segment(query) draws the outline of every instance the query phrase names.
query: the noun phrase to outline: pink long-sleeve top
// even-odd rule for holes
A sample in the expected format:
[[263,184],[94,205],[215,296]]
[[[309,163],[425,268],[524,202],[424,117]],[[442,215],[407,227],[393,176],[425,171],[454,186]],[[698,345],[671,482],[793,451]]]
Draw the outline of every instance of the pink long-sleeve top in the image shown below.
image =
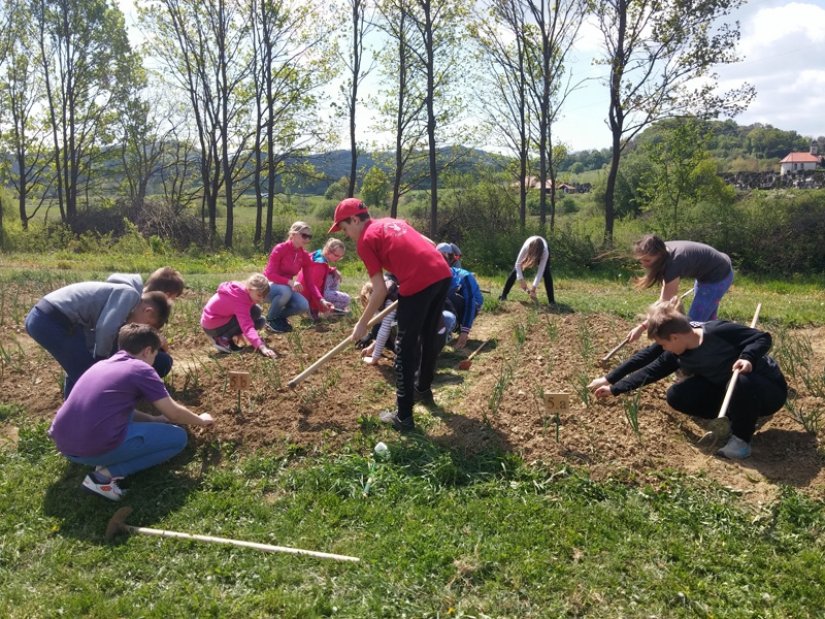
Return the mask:
[[293,277],[303,270],[303,295],[307,298],[311,305],[320,305],[321,294],[311,275],[313,261],[310,254],[302,248],[296,248],[292,242],[288,240],[275,246],[270,255],[264,273],[265,277],[271,282],[283,285],[289,285]]
[[250,313],[254,302],[243,283],[231,281],[221,283],[218,287],[217,291],[208,301],[203,309],[200,324],[205,329],[213,329],[223,326],[234,316],[237,320],[245,337],[256,349],[260,349],[264,344],[257,331]]

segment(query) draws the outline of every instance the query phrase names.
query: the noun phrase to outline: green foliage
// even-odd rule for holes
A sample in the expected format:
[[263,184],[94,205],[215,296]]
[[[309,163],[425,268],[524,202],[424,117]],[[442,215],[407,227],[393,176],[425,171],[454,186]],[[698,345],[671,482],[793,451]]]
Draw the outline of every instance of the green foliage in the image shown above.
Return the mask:
[[336,203],[346,198],[349,185],[349,181],[347,177],[341,177],[339,180],[329,186],[324,194],[324,198],[335,202]]
[[365,174],[361,187],[360,194],[361,199],[369,206],[378,206],[382,207],[386,206],[387,199],[391,188],[389,179],[384,171],[380,167],[374,166]]

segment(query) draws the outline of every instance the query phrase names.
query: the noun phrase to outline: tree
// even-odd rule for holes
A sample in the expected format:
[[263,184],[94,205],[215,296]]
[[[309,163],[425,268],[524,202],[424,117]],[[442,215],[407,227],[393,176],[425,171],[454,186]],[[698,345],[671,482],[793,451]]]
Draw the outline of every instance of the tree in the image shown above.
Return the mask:
[[223,192],[226,211],[224,247],[232,247],[234,228],[234,184],[252,154],[247,144],[256,129],[248,123],[251,91],[246,82],[251,70],[250,55],[248,51],[249,15],[238,2],[227,0],[154,0],[142,12],[144,23],[153,31],[155,48],[165,67],[165,73],[188,99],[196,125],[200,149],[200,164],[203,187],[202,218],[207,216],[210,235],[213,239],[217,233],[217,202]]
[[405,182],[406,173],[426,135],[426,124],[422,119],[426,98],[414,77],[412,46],[413,34],[413,21],[409,16],[413,0],[383,0],[378,4],[382,19],[377,26],[389,37],[392,43],[379,53],[379,61],[386,79],[381,82],[387,85],[380,94],[385,98],[378,108],[384,118],[388,119],[387,125],[394,135],[393,187],[390,208],[390,217],[396,217],[400,197],[410,189],[414,183],[409,179]]
[[575,40],[582,22],[586,5],[583,0],[526,0],[529,12],[534,21],[526,31],[527,69],[531,79],[528,80],[528,102],[532,109],[532,117],[535,123],[534,139],[538,139],[540,200],[540,227],[544,229],[546,222],[546,189],[549,184],[551,200],[551,229],[553,225],[555,210],[555,179],[554,150],[552,138],[552,127],[566,98],[575,88],[570,75],[565,76],[564,68],[568,52]]
[[[27,230],[29,221],[43,205],[47,187],[43,185],[50,171],[50,155],[46,140],[46,128],[35,111],[44,104],[44,86],[41,72],[37,66],[41,64],[36,36],[37,29],[31,18],[30,8],[26,2],[21,1],[9,4],[8,25],[9,38],[6,48],[5,79],[0,81],[0,108],[7,111],[9,120],[2,142],[12,155],[15,166],[9,166],[7,178],[17,195],[18,211],[22,228]],[[30,214],[28,199],[37,192],[41,195],[34,209]]]
[[346,96],[349,125],[350,151],[350,170],[347,197],[352,197],[355,191],[358,153],[356,137],[356,112],[359,99],[358,95],[360,86],[371,70],[372,66],[363,67],[363,62],[365,50],[364,41],[373,27],[373,16],[367,0],[348,0],[351,19],[350,23],[352,30],[350,54],[346,60],[348,75],[344,88]]
[[324,195],[325,199],[335,202],[339,202],[348,196],[349,178],[345,176],[329,185]]
[[106,134],[112,119],[111,112],[120,85],[131,82],[140,63],[139,57],[131,50],[125,28],[123,14],[104,0],[36,0],[32,12],[38,28],[39,58],[42,64],[46,94],[46,105],[53,145],[53,158],[56,174],[58,201],[62,219],[71,225],[76,223],[80,183],[85,180],[87,197],[90,183],[94,176],[91,167],[96,150],[112,137]]
[[489,13],[479,19],[472,32],[480,46],[490,70],[491,89],[494,94],[485,107],[488,123],[494,133],[501,137],[505,145],[516,155],[519,192],[519,220],[522,231],[526,225],[527,181],[530,160],[531,124],[528,115],[528,83],[525,33],[526,23],[525,6],[521,0],[494,0],[489,7]]
[[604,44],[601,62],[609,67],[609,99],[608,122],[612,137],[610,166],[605,194],[605,224],[603,240],[605,246],[612,246],[615,215],[613,197],[621,156],[629,141],[646,126],[659,119],[695,112],[702,117],[711,117],[723,113],[732,115],[745,107],[755,94],[753,88],[748,85],[716,95],[717,78],[711,71],[714,65],[736,62],[735,45],[739,38],[738,23],[728,24],[722,20],[744,0],[590,0],[590,7],[597,20]]
[[386,174],[380,167],[374,166],[365,175],[362,184],[360,194],[363,201],[368,205],[381,207],[385,206],[386,200],[389,194],[390,186],[389,180]]
[[273,221],[277,178],[298,171],[293,157],[329,138],[329,132],[317,118],[318,89],[328,78],[328,51],[323,47],[328,31],[316,9],[308,4],[295,6],[279,0],[253,0],[250,7],[252,28],[252,79],[255,96],[256,129],[254,139],[255,167],[253,178],[257,204],[254,242],[269,247],[273,244]]
[[451,86],[457,77],[457,71],[462,64],[458,57],[459,24],[466,18],[466,6],[459,0],[415,0],[410,16],[419,39],[409,47],[424,83],[430,188],[430,235],[435,238],[438,232],[437,214],[438,206],[438,173],[436,131],[438,124],[450,117]]

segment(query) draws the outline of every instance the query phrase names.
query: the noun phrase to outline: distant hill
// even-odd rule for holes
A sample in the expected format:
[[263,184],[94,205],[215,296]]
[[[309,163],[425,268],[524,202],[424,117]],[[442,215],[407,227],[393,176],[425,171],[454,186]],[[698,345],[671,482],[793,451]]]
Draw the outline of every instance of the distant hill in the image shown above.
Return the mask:
[[[306,163],[311,164],[318,174],[314,178],[304,177],[297,179],[285,188],[294,192],[314,194],[323,194],[330,185],[343,177],[348,177],[350,169],[350,150],[335,150],[326,153],[312,154],[305,157],[289,160],[290,164]],[[437,151],[437,160],[441,169],[448,169],[453,173],[481,175],[490,170],[502,170],[509,158],[482,150],[460,147],[445,147]],[[374,153],[360,152],[357,160],[358,186],[365,173],[376,166],[391,176],[394,166],[394,152],[385,151]],[[420,152],[415,155],[408,164],[407,177],[422,179],[413,185],[423,190],[429,186],[427,152]]]

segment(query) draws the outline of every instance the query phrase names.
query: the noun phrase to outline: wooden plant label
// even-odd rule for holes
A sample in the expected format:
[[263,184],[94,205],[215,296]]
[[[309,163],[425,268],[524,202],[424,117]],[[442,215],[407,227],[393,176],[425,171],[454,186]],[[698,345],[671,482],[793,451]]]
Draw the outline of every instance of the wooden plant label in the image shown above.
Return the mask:
[[249,372],[235,371],[229,371],[229,384],[231,388],[238,391],[249,388],[250,384],[250,377]]
[[546,410],[552,412],[566,411],[570,409],[570,394],[562,393],[544,393]]

